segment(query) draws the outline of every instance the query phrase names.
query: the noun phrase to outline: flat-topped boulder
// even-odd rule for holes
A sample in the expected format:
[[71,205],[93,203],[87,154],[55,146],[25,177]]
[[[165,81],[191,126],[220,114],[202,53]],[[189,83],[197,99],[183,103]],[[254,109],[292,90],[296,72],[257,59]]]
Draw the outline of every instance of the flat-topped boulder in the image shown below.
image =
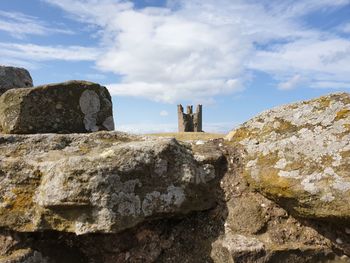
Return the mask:
[[0,95],[10,89],[20,88],[31,87],[33,86],[33,82],[31,77],[29,73],[26,69],[22,68],[13,67],[0,65]]
[[275,201],[294,215],[306,218],[325,219],[337,222],[350,222],[350,93],[337,93],[315,99],[283,106],[267,111],[250,120],[231,132],[226,138],[232,143],[242,148],[244,163],[243,175],[252,187],[259,191],[269,198]]
[[52,133],[78,133],[93,132],[101,130],[114,130],[114,126],[111,96],[106,88],[95,83],[83,81],[68,81],[68,82],[39,86],[31,88],[22,88],[9,90],[0,97],[0,130],[2,133],[19,134]]
[[199,161],[195,153],[187,146],[178,143],[175,139],[143,138],[116,132],[96,132],[98,133],[79,134],[0,135],[0,150],[1,154],[0,169],[0,227],[23,232],[30,232],[52,230],[81,234],[102,232],[107,233],[117,233],[153,219],[180,216],[196,211],[206,210],[216,205],[215,192],[218,187],[220,174],[225,163],[222,154],[212,150],[212,155],[204,156]]

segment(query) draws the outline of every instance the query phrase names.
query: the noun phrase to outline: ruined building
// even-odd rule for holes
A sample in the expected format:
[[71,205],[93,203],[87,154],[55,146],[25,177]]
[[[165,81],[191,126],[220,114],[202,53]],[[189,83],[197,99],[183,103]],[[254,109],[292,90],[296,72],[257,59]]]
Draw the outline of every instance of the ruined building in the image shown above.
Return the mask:
[[181,132],[202,132],[202,105],[197,105],[195,114],[194,112],[193,114],[193,106],[188,106],[185,114],[182,106],[183,105],[180,105],[182,104],[178,105],[178,131]]

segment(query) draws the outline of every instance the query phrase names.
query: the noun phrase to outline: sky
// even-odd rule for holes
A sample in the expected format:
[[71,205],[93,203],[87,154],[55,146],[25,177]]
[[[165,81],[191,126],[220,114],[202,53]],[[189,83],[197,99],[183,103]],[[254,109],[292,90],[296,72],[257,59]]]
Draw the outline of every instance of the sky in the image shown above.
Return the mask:
[[23,67],[29,70],[35,85],[39,85],[76,79],[96,82],[108,88],[112,96],[116,130],[136,133],[173,132],[177,130],[177,104],[203,104],[203,131],[225,133],[263,111],[282,104],[308,99],[335,92],[348,91],[350,87],[350,0],[152,0],[0,0],[0,64]]

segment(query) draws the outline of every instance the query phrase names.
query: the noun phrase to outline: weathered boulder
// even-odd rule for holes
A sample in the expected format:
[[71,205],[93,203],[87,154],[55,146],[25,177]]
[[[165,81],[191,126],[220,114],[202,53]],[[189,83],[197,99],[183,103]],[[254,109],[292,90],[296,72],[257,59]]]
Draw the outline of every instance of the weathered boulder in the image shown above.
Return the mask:
[[[13,263],[41,262],[54,263],[61,262],[74,263],[99,262],[103,263],[158,262],[170,263],[225,262],[260,263],[285,262],[331,262],[338,257],[345,260],[336,262],[348,262],[343,253],[350,254],[350,236],[344,228],[329,224],[317,225],[322,231],[296,220],[282,208],[249,187],[240,175],[241,157],[236,148],[220,140],[182,145],[171,139],[147,139],[114,132],[102,132],[94,134],[54,135],[8,135],[0,137],[0,152],[5,155],[2,171],[14,170],[5,181],[4,172],[0,173],[9,190],[5,191],[5,185],[0,195],[7,193],[0,206],[3,210],[0,220],[5,219],[12,223],[0,228],[0,262]],[[93,225],[101,214],[97,213],[104,207],[112,214],[116,224],[128,227],[125,231],[118,232],[116,227],[104,234]],[[176,198],[160,198],[168,193],[168,186],[173,182],[175,187],[181,186],[186,194],[186,201],[180,207],[165,205],[164,201],[176,202]],[[154,204],[159,205],[150,216],[142,216],[145,192],[160,189]],[[91,231],[77,235],[69,230],[73,221],[80,216],[87,219]],[[21,232],[10,230],[14,226],[30,227],[29,216],[33,218],[33,226],[41,218],[41,226],[32,232]],[[102,169],[104,178],[96,188],[94,170]],[[46,201],[47,208],[37,203],[42,200],[49,188],[53,198]],[[138,195],[142,210],[125,210],[125,206],[131,208]],[[119,180],[112,180],[107,166],[119,176],[124,187],[118,188]],[[133,185],[130,180],[140,179],[142,186],[135,186],[135,199],[129,190]],[[58,168],[81,163],[85,157],[85,166],[77,165],[75,172]],[[120,211],[142,211],[140,215],[126,217],[120,215]],[[61,173],[67,174],[66,180],[59,179],[49,183],[55,172],[62,179]],[[27,157],[27,165],[20,161],[21,155]],[[32,166],[32,176],[22,176],[31,172],[25,166]],[[138,219],[142,220],[136,226],[131,227]],[[17,186],[8,182],[12,177]],[[204,206],[211,209],[200,211]],[[58,162],[67,162],[62,167]],[[215,178],[211,172],[214,166]],[[79,218],[78,227],[83,222]],[[66,196],[63,200],[57,195]],[[192,209],[191,213],[183,214]]]
[[75,133],[94,132],[100,130],[113,130],[114,126],[111,97],[107,89],[98,84],[84,81],[71,81],[67,82],[47,85],[30,88],[11,89],[0,97],[0,129],[3,133],[20,134],[47,133]]
[[227,137],[229,141],[243,149],[243,175],[251,186],[279,204],[293,214],[300,217],[350,222],[350,96],[347,92],[325,96],[316,99],[283,106],[267,111],[250,120],[231,132]]
[[36,135],[0,135],[0,151],[1,155],[0,166],[0,227],[25,232],[48,230],[55,230],[80,234],[101,232],[106,233],[116,233],[133,227],[142,222],[163,217],[184,215],[190,212],[208,209],[215,205],[215,186],[218,182],[223,160],[223,155],[216,154],[198,159],[189,148],[172,139],[142,138],[115,132],[98,132],[100,133],[60,135],[56,134]]
[[5,92],[10,89],[18,88],[31,87],[33,86],[33,82],[31,77],[29,73],[26,69],[13,67],[5,66],[0,65],[0,96]]

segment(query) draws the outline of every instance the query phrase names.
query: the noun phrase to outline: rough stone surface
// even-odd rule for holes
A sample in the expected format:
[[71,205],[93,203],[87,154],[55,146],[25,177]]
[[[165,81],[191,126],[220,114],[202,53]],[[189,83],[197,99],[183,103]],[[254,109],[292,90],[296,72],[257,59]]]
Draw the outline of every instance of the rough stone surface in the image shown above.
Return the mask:
[[0,161],[0,226],[17,231],[28,232],[47,230],[55,230],[81,234],[101,232],[106,233],[115,233],[132,227],[147,220],[174,215],[183,215],[193,211],[208,209],[215,204],[213,185],[218,181],[219,171],[215,166],[223,157],[218,155],[211,159],[196,160],[191,150],[172,139],[162,139],[152,138],[144,139],[114,132],[100,132],[102,133],[62,135],[49,134],[45,135],[0,135],[0,150],[2,157]]
[[[242,262],[246,263],[265,262],[299,262],[332,262],[337,258],[337,254],[335,251],[339,249],[341,255],[349,253],[348,246],[350,239],[342,227],[322,223],[302,222],[295,219],[285,210],[250,187],[245,178],[241,176],[244,168],[244,160],[241,149],[234,147],[230,147],[230,143],[225,142],[221,148],[227,152],[229,166],[226,173],[220,183],[223,195],[224,205],[222,212],[224,223],[219,236],[212,244],[211,257],[214,263],[231,262]],[[345,241],[341,247],[336,243],[336,238],[340,238]],[[333,262],[349,262],[347,261],[335,261]]]
[[338,222],[350,222],[350,96],[347,92],[325,96],[316,99],[283,106],[267,111],[248,121],[230,133],[226,138],[232,143],[242,148],[244,152],[243,156],[244,162],[243,174],[251,186],[270,198],[276,201],[294,215],[306,218],[326,219]]
[[40,86],[32,88],[24,88],[10,90],[1,96],[0,101],[0,129],[3,133],[20,134],[47,133],[72,133],[93,132],[101,130],[114,130],[114,125],[112,111],[112,104],[110,94],[106,88],[94,83],[82,81],[71,81],[67,82]]
[[265,251],[265,247],[262,242],[255,238],[250,238],[242,235],[236,234],[227,233],[223,238],[216,241],[213,245],[213,249],[212,253],[213,257],[216,262],[262,262],[260,259],[264,257]]
[[[18,185],[14,192],[16,196],[7,203],[2,202],[13,219],[18,218],[17,225],[29,226],[24,213],[23,207],[34,207],[41,214],[47,225],[62,226],[59,231],[50,231],[51,227],[30,232],[10,231],[0,227],[0,262],[29,263],[28,259],[39,259],[43,262],[54,263],[60,262],[71,263],[128,263],[133,262],[182,263],[269,262],[288,262],[292,263],[321,262],[350,262],[344,254],[350,254],[350,236],[345,228],[335,225],[298,221],[291,216],[282,208],[249,187],[244,178],[240,176],[243,166],[241,152],[222,140],[200,143],[183,144],[169,139],[148,139],[112,132],[102,132],[95,134],[65,135],[7,135],[0,138],[1,146],[0,150],[6,157],[6,171],[13,170],[12,176]],[[61,166],[57,163],[70,157],[72,167],[81,162],[76,159],[86,160],[85,166],[78,165],[74,175],[65,168],[61,173],[67,173],[67,182],[63,184],[67,195],[77,191],[68,185],[88,184],[88,179],[94,166],[99,170],[113,164],[121,178],[133,179],[138,178],[146,189],[142,190],[135,186],[135,193],[151,191],[162,184],[163,194],[172,180],[184,186],[197,200],[194,206],[182,206],[171,212],[162,210],[146,218],[135,226],[116,233],[87,233],[79,235],[67,232],[67,218],[76,218],[86,212],[84,208],[64,200],[62,206],[43,207],[37,204],[33,206],[32,189],[23,187],[32,180],[20,173],[17,177],[13,174],[29,170],[22,168],[26,165],[32,165],[32,171],[50,166],[53,172]],[[192,176],[188,176],[182,164],[193,164],[195,168]],[[18,156],[33,156],[33,162],[25,164],[15,161],[20,160]],[[106,193],[111,181],[107,179],[105,183],[96,188],[102,193]],[[46,185],[46,169],[43,169],[41,182],[33,185]],[[166,164],[158,159],[167,160],[169,169],[162,177],[154,175],[164,173]],[[253,232],[248,230],[252,225],[255,221],[260,229]],[[93,192],[91,188],[82,188],[87,190],[81,196],[89,196]],[[183,214],[191,209],[198,210],[205,207],[210,209]],[[102,201],[96,206],[91,207],[96,211],[104,205]],[[255,215],[253,220],[243,220],[244,216]],[[209,168],[211,164],[215,169],[215,179]],[[0,221],[11,218],[1,215]],[[242,226],[237,229],[236,218]],[[39,161],[43,163],[39,168],[35,162]],[[117,222],[121,217],[117,216],[113,218]],[[124,226],[129,225],[130,216]],[[186,183],[182,182],[186,173]],[[163,209],[161,201],[158,208]],[[120,152],[119,147],[127,150]],[[88,173],[85,177],[82,169]],[[341,258],[341,261],[329,261]],[[250,206],[254,211],[249,212]],[[62,188],[60,182],[57,187]],[[129,174],[125,171],[134,171]]]
[[29,73],[26,69],[13,67],[5,66],[0,65],[0,96],[5,92],[10,89],[20,88],[31,87],[33,86],[33,82],[31,77]]
[[[132,262],[183,263],[270,263],[274,262],[301,263],[319,262],[330,263],[350,262],[350,230],[347,224],[342,224],[344,217],[334,217],[330,220],[318,220],[325,217],[294,217],[295,211],[284,198],[261,190],[247,173],[247,151],[241,139],[228,141],[221,140],[179,142],[169,138],[160,139],[134,136],[116,132],[99,132],[87,134],[0,135],[0,263],[26,263],[31,262],[64,263],[128,263]],[[282,132],[280,137],[288,138],[288,132]],[[283,148],[285,153],[292,154],[295,149],[288,150]],[[332,130],[333,122],[326,129]],[[277,180],[272,176],[270,184]],[[278,139],[272,142],[278,144]]]

